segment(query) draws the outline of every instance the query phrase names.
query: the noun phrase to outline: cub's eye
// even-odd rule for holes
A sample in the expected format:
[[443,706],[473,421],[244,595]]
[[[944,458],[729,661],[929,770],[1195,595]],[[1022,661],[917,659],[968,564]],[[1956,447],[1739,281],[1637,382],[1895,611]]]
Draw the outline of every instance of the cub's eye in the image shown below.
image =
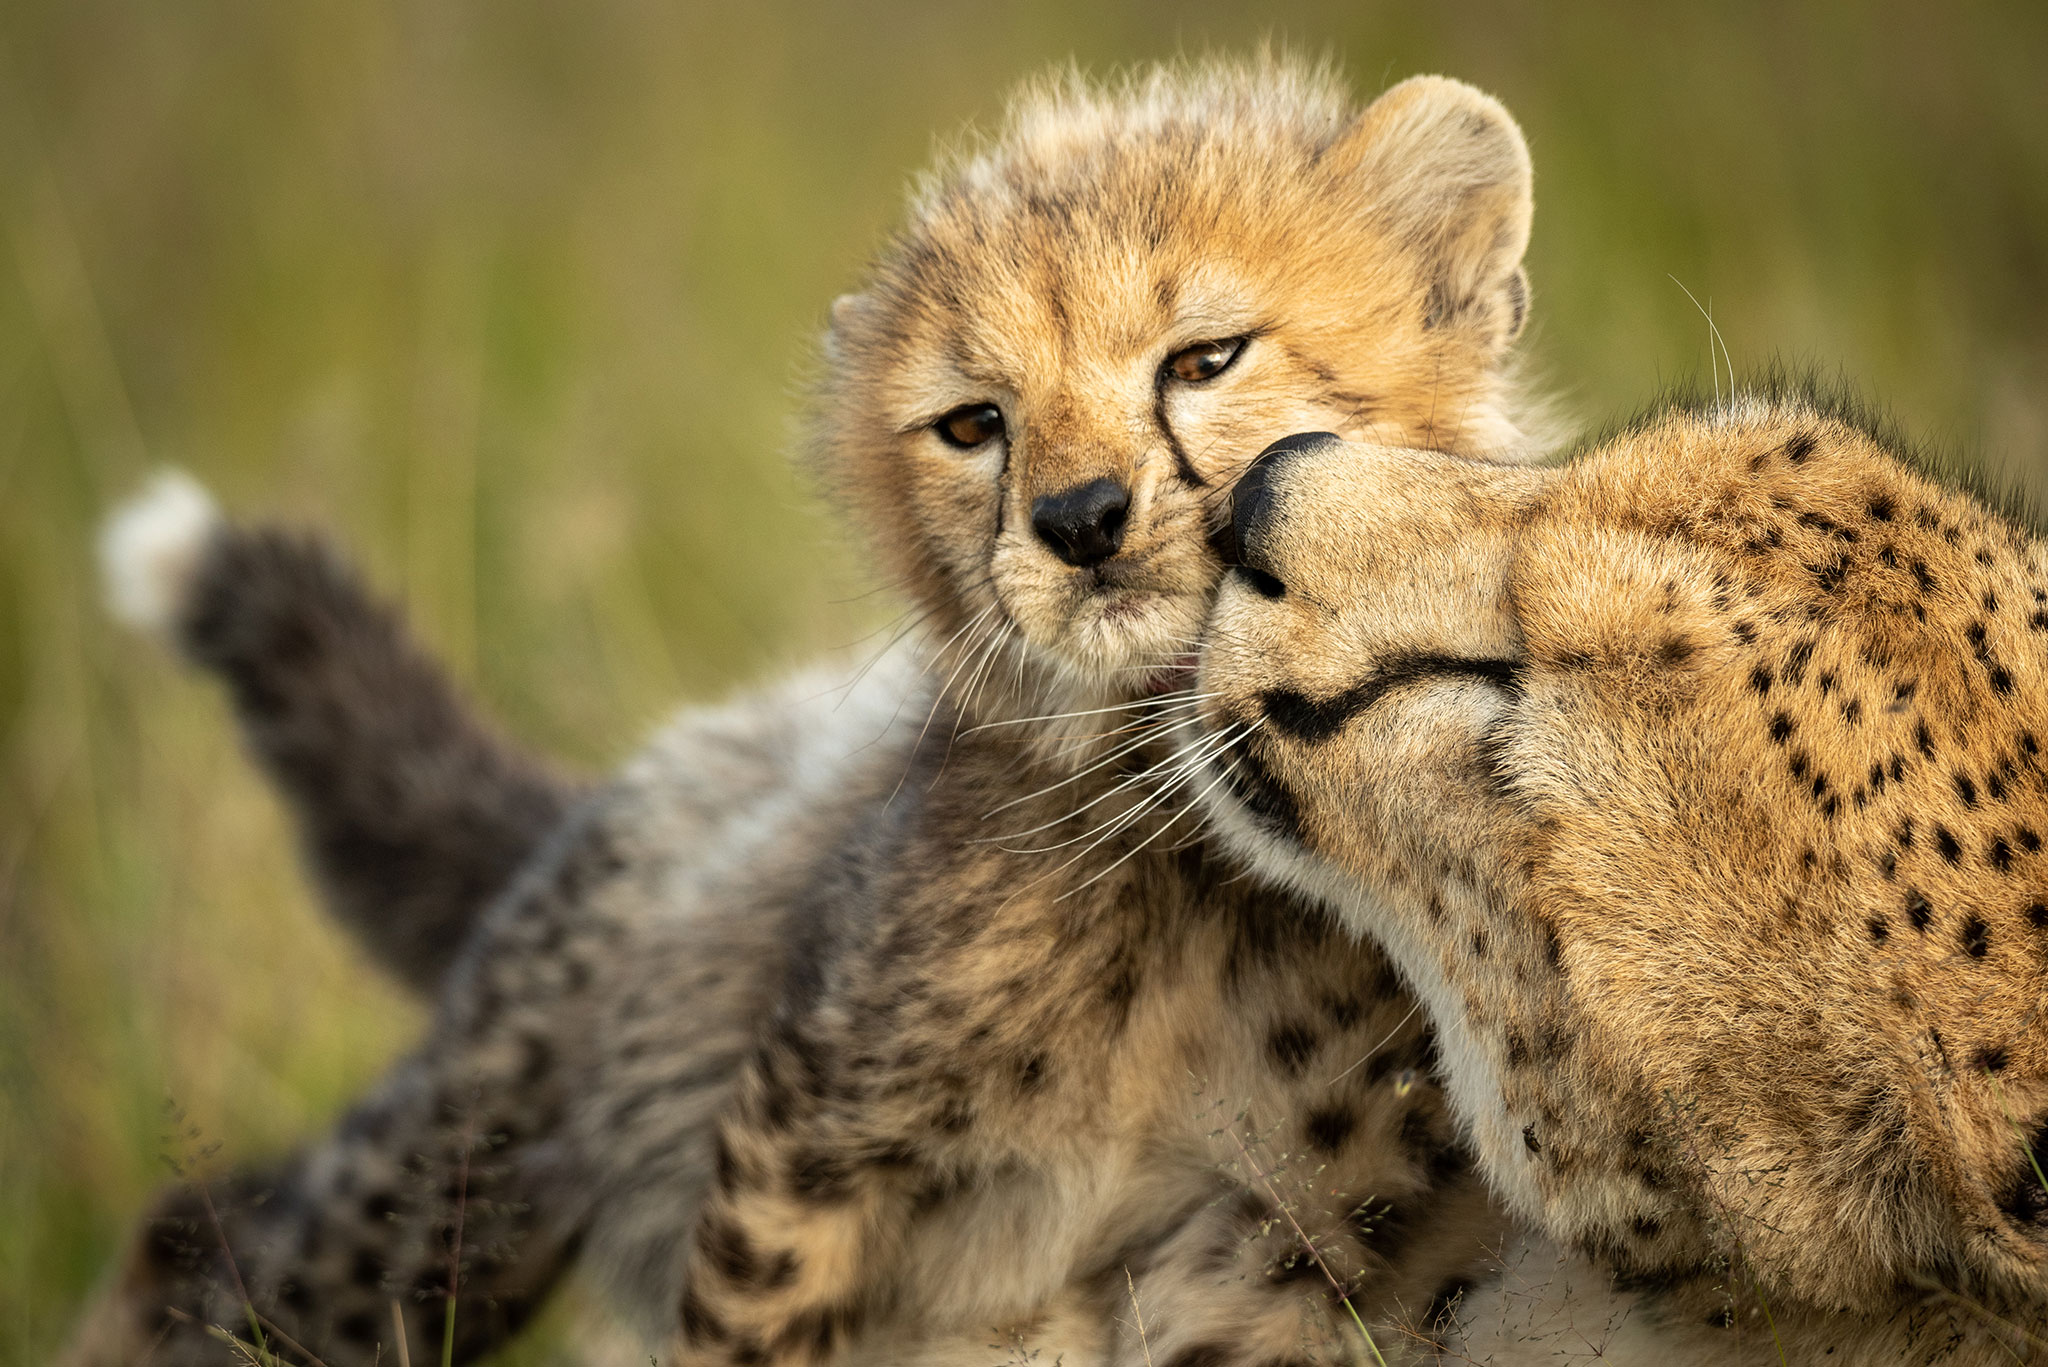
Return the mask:
[[1246,336],[1213,341],[1202,342],[1176,353],[1167,360],[1166,370],[1183,382],[1200,383],[1212,379],[1230,367],[1242,352],[1250,339]]
[[1000,409],[988,404],[970,404],[954,409],[943,415],[934,424],[934,431],[950,446],[963,450],[975,448],[1005,433],[1005,425]]

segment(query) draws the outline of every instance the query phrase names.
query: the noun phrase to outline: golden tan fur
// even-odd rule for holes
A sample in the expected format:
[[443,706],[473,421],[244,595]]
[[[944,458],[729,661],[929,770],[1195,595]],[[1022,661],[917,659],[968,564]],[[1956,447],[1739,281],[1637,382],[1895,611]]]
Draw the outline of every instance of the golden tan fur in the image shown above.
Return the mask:
[[1745,1361],[2032,1362],[2048,1351],[2048,1195],[2033,1156],[2048,1151],[2048,851],[2048,550],[2021,526],[1915,471],[1891,441],[1839,406],[1791,398],[1667,412],[1557,470],[1514,469],[1421,453],[1315,443],[1261,465],[1237,513],[1248,578],[1222,591],[1200,681],[1218,695],[1198,731],[1257,720],[1258,730],[1214,763],[1236,769],[1210,796],[1217,822],[1266,873],[1338,904],[1349,922],[1385,946],[1438,1025],[1451,1104],[1494,1188],[1533,1226],[1628,1282],[1638,1312],[1698,1338],[1703,1322]]
[[[1270,61],[1151,71],[1110,89],[1067,79],[1026,92],[993,143],[925,183],[908,225],[861,292],[837,303],[812,444],[826,481],[852,509],[886,571],[925,608],[937,641],[981,619],[1000,640],[984,677],[1015,714],[1083,710],[1142,695],[1147,673],[1191,646],[1220,566],[1206,544],[1222,487],[1272,438],[1305,428],[1454,451],[1525,452],[1531,443],[1505,361],[1528,302],[1521,266],[1533,206],[1527,147],[1503,108],[1467,86],[1433,77],[1402,82],[1360,114],[1330,75]],[[1076,573],[1047,552],[1030,526],[1034,499],[1104,476],[1129,482],[1133,501],[1122,553],[1092,573]],[[957,405],[984,402],[1000,407],[1012,437],[968,453],[946,447],[930,427]],[[1200,386],[1165,377],[1164,361],[1193,343],[1252,337],[1231,368]],[[1055,741],[1075,727],[1045,726],[1039,733]]]
[[[809,1361],[891,1319],[935,1327],[1026,1319],[1042,1304],[1092,1304],[1106,1329],[1132,1296],[1153,1337],[1108,1329],[1094,1351],[1109,1360],[1226,1365],[1342,1355],[1358,1347],[1332,1286],[1370,1318],[1425,1323],[1435,1293],[1468,1275],[1500,1231],[1483,1191],[1442,1140],[1423,1036],[1376,955],[1241,887],[1194,844],[1184,776],[1148,774],[1166,702],[1224,564],[1210,543],[1228,484],[1267,439],[1305,424],[1477,451],[1519,444],[1503,364],[1527,299],[1519,267],[1531,207],[1527,151],[1498,104],[1448,80],[1411,80],[1357,115],[1329,80],[1270,62],[1151,74],[1108,92],[1066,83],[1027,97],[999,139],[932,183],[866,289],[837,305],[815,445],[826,473],[923,612],[941,682],[900,796],[863,839],[721,1127],[719,1179],[699,1220],[676,1353],[683,1362]],[[1084,565],[1057,553],[1036,520],[1040,502],[1103,480],[1130,493],[1115,553]],[[941,439],[949,413],[998,410],[1001,434],[968,449]],[[1229,340],[1232,359],[1210,380],[1176,379],[1176,355]]]
[[[689,1362],[906,1361],[1015,1330],[1050,1360],[1244,1367],[1356,1352],[1336,1286],[1385,1331],[1422,1324],[1498,1233],[1498,1214],[1450,1140],[1419,1014],[1373,950],[1312,922],[1292,900],[1233,880],[1199,845],[1183,776],[1159,773],[1170,700],[1224,562],[1211,542],[1229,484],[1267,439],[1304,426],[1476,452],[1513,451],[1521,435],[1506,368],[1523,312],[1531,182],[1522,136],[1497,103],[1454,81],[1410,80],[1360,112],[1329,77],[1262,60],[1146,73],[1109,88],[1063,82],[1031,92],[1001,135],[930,182],[865,289],[837,306],[812,444],[818,462],[922,613],[923,643],[867,678],[844,713],[800,686],[686,723],[572,818],[462,949],[424,1046],[305,1155],[215,1186],[231,1203],[217,1232],[190,1197],[168,1198],[119,1293],[122,1355],[165,1327],[158,1367],[212,1357],[200,1324],[237,1322],[239,1286],[333,1367],[382,1358],[392,1295],[410,1297],[413,1358],[437,1353],[450,1161],[470,1134],[488,1135],[488,1159],[467,1167],[466,1277],[457,1353],[480,1354],[531,1311],[574,1255],[603,1271]],[[1038,503],[1098,479],[1129,491],[1115,554],[1075,565],[1036,527]],[[999,411],[1003,437],[960,450],[933,429],[963,404]],[[1231,361],[1189,381],[1175,358],[1206,347]]]

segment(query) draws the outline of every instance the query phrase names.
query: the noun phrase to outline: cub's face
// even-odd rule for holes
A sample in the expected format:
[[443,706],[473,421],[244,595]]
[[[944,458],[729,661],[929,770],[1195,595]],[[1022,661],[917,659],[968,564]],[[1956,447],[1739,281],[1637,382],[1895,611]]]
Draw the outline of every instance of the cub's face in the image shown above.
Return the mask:
[[1927,481],[1863,428],[1804,403],[1745,402],[1704,414],[1676,412],[1562,468],[1539,470],[1307,436],[1276,443],[1233,492],[1234,566],[1217,595],[1183,746],[1213,830],[1262,874],[1313,894],[1385,947],[1434,1020],[1450,1095],[1492,1183],[1525,1217],[1632,1278],[1670,1284],[1745,1268],[1776,1296],[1831,1310],[1888,1305],[1900,1287],[1946,1288],[2030,1314],[2048,1310],[2048,1034],[2040,990],[2048,954],[2048,761],[2048,636],[2032,616],[2048,597],[2048,547],[1973,500]]
[[1127,702],[1179,683],[1224,562],[1213,542],[1230,482],[1267,440],[1302,427],[1475,450],[1517,443],[1502,366],[1527,304],[1520,264],[1530,209],[1529,165],[1518,129],[1495,102],[1455,82],[1418,78],[1354,115],[1327,82],[1269,65],[1157,76],[1110,95],[1069,89],[1025,100],[1001,140],[930,189],[866,289],[836,306],[817,444],[830,475],[927,613],[959,695],[1012,696],[1038,712]]

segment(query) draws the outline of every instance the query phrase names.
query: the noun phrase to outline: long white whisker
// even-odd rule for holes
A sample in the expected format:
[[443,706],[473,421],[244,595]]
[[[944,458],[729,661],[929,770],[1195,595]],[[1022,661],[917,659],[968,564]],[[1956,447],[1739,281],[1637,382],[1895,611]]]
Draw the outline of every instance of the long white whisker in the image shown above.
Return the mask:
[[931,653],[926,666],[927,670],[937,666],[956,641],[966,634],[978,628],[985,619],[998,608],[998,604],[990,603],[974,616],[968,620]]
[[1198,811],[1201,799],[1230,776],[1239,766],[1239,761],[1233,761],[1206,787],[1150,835],[1105,868],[1054,901],[1063,901],[1077,894],[1103,878],[1155,842],[1184,817]]
[[[946,702],[950,689],[972,653],[964,652],[962,662],[935,692],[932,704],[916,738],[910,749],[904,770],[883,806],[891,804],[905,782],[940,707]],[[950,646],[964,632],[980,623],[999,607],[999,603],[991,603],[959,630],[935,653],[922,672],[929,673]]]
[[983,820],[1071,784],[1152,740],[1157,727],[1146,730],[1134,739],[1114,749],[1091,765],[1040,789],[1011,800],[983,814]]
[[1108,791],[1055,821],[999,838],[1005,840],[1016,839],[1059,824],[1132,787],[1157,780],[1159,785],[1149,795],[1134,806],[1067,840],[1040,847],[1002,847],[1008,852],[1022,854],[1044,853],[1072,846],[1100,832],[1107,839],[1165,801],[1210,758],[1238,738],[1227,734],[1211,739],[1200,754],[1176,758],[1163,775],[1151,769],[1132,775]]
[[[1174,793],[1180,789],[1197,770],[1191,763],[1181,769],[1180,776],[1161,786],[1150,796],[1119,817],[1103,824],[1111,827],[1091,843],[1053,870],[1055,874],[1062,871],[1170,800]],[[1071,841],[1051,848],[1062,848],[1075,842]]]
[[1176,705],[1193,700],[1207,700],[1217,696],[1214,692],[1191,696],[1177,692],[1162,694],[1155,698],[1143,699],[1096,708],[1002,719],[981,724],[963,733],[963,736],[970,736],[981,730],[1040,722],[1056,721],[1157,706],[1171,703]]

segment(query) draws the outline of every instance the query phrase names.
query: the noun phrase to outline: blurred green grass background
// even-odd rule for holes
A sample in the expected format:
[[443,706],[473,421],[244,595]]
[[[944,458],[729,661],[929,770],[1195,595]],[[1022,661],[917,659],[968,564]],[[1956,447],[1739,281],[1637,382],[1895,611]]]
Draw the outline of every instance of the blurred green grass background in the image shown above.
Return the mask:
[[[279,1149],[323,1123],[415,1033],[422,1017],[315,916],[274,803],[237,754],[219,698],[102,618],[89,560],[96,519],[159,461],[186,464],[238,509],[285,514],[333,527],[514,732],[593,767],[615,758],[670,707],[860,637],[879,613],[855,558],[783,463],[795,374],[826,306],[888,226],[907,176],[967,120],[992,118],[1012,81],[1071,55],[1089,67],[1276,39],[1340,57],[1365,93],[1419,70],[1453,73],[1499,93],[1527,127],[1538,167],[1533,358],[1580,418],[1596,422],[1707,366],[1707,327],[1673,276],[1710,305],[1738,365],[1782,354],[1841,366],[1922,432],[2010,462],[2048,486],[2048,7],[1971,5],[1281,4],[1059,0],[1000,9],[890,0],[816,7],[511,0],[14,0],[0,11],[0,972],[0,1365],[42,1361],[178,1142],[165,1100],[229,1157]],[[560,1330],[522,1351],[534,1362],[576,1353]]]

